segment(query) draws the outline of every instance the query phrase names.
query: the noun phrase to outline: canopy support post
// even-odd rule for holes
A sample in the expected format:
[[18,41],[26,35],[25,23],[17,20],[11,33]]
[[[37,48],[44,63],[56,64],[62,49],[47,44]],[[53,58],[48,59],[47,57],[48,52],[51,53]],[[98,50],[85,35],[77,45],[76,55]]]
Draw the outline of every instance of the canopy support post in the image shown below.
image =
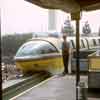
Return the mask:
[[80,52],[79,51],[80,47],[79,43],[80,44],[79,38],[80,40],[79,27],[79,20],[76,20],[76,87],[80,81],[80,61],[79,56]]
[[77,87],[78,87],[80,80],[80,62],[79,57],[80,51],[79,53],[80,45],[80,39],[79,41],[80,37],[79,31],[80,21],[80,10],[79,12],[71,13],[71,18],[72,20],[76,20],[76,100],[80,100],[78,98],[79,96]]

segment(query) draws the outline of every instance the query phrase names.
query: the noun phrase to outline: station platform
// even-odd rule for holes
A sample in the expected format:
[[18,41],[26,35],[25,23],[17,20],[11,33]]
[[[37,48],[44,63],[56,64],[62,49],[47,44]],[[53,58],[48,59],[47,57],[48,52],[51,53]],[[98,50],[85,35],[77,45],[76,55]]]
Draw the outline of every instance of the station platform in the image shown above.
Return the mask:
[[[55,75],[57,76],[53,76],[53,77],[46,80],[34,87],[33,87],[30,89],[11,99],[12,100],[76,100],[76,89],[75,84],[76,82],[75,75],[71,75],[59,76]],[[82,80],[86,81],[87,80],[86,77],[82,77],[84,78]]]

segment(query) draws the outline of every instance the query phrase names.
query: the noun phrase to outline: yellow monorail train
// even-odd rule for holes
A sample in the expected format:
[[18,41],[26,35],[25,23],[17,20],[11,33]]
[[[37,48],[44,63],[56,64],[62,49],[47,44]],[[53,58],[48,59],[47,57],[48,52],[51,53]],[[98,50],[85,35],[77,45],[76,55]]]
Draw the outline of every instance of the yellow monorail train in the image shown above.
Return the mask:
[[[62,38],[47,37],[41,38],[34,38],[25,43],[21,46],[16,54],[15,58],[16,64],[17,67],[23,71],[23,73],[31,72],[44,71],[48,72],[54,75],[55,74],[59,74],[63,72],[64,70],[64,68],[62,56]],[[80,70],[83,71],[87,71],[88,69],[88,55],[94,52],[99,48],[100,48],[100,37],[82,37],[80,39]],[[75,37],[68,37],[67,41],[69,42],[71,46],[70,46],[73,52],[76,48]],[[75,53],[74,55],[75,52],[74,52],[72,58],[70,59],[71,61],[70,68],[73,72],[74,71],[76,70],[76,66],[75,62],[76,57],[74,57]]]
[[61,41],[60,43],[59,39],[55,38],[36,38],[29,40],[29,41],[22,45],[20,49],[18,51],[15,57],[16,62],[16,66],[21,69],[24,73],[28,72],[32,71],[30,72],[42,71],[46,71],[52,74],[57,74],[62,73],[64,69],[63,64],[62,58],[61,51],[59,48]]

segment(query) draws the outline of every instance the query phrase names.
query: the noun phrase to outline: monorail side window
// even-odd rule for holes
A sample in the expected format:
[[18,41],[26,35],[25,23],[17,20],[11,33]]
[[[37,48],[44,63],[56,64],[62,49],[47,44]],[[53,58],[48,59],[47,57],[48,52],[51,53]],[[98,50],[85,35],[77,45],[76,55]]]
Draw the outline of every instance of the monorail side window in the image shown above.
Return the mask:
[[70,40],[73,48],[75,49],[75,45],[73,40]]
[[97,40],[93,39],[93,43],[95,47],[97,44],[96,45],[96,41]]
[[57,52],[56,48],[49,43],[47,42],[42,45],[41,46],[39,50],[40,50],[42,55],[43,54],[53,53]]
[[99,43],[100,45],[100,39],[98,39]]
[[90,48],[94,46],[93,40],[91,38],[89,41],[88,39],[89,47]]
[[51,53],[58,52],[56,48],[51,44],[49,42],[43,41],[30,41],[26,43],[22,46],[21,47],[18,51],[16,55],[18,57],[29,56],[27,57],[32,56],[36,56],[42,54],[46,54]]
[[83,40],[81,40],[82,48],[85,48],[85,45]]

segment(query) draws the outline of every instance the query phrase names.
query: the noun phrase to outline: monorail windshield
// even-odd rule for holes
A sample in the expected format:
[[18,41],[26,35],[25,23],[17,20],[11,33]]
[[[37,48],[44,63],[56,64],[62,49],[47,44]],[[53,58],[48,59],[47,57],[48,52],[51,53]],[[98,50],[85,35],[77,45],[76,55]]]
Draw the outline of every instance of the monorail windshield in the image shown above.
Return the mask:
[[30,41],[28,42],[21,46],[21,47],[18,51],[16,55],[16,57],[21,57],[30,56],[34,56],[42,54],[55,53],[57,52],[56,48],[52,45],[49,43],[45,41]]

